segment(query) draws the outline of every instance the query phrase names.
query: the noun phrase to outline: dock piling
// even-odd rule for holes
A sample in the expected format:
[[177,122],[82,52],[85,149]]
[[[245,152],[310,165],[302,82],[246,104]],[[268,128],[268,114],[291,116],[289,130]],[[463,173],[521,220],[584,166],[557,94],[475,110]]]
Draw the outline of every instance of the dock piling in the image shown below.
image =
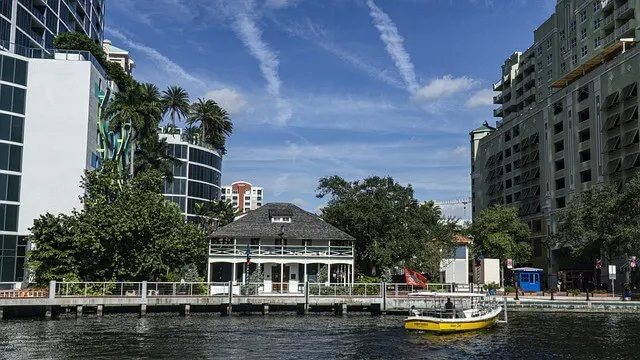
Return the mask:
[[104,305],[100,304],[98,305],[97,306],[96,313],[98,317],[102,317],[103,315],[103,313]]
[[183,316],[188,316],[190,313],[190,304],[183,304],[181,305],[180,306],[180,315]]
[[140,307],[139,312],[139,316],[142,317],[146,315],[147,305],[148,304],[141,304]]
[[3,319],[3,314],[4,312],[3,307],[0,307],[0,321],[4,320]]
[[77,305],[76,308],[76,318],[80,318],[82,317],[83,309],[83,305]]
[[269,312],[269,304],[267,303],[263,303],[262,306],[262,313],[263,315],[267,315]]
[[507,304],[507,300],[506,296],[503,296],[503,304],[504,318],[504,322],[507,323],[508,321]]
[[51,305],[47,305],[46,307],[45,305],[45,319],[50,320],[51,320],[53,316],[52,311],[52,307]]

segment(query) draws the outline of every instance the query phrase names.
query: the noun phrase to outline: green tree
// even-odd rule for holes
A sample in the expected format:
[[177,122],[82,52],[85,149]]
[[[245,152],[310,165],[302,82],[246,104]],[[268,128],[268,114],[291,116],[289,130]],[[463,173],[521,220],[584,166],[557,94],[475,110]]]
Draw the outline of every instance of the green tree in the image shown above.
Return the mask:
[[[105,112],[105,116],[110,119],[110,126],[112,131],[119,131],[126,124],[131,124],[131,149],[132,155],[135,155],[138,141],[140,137],[145,137],[155,133],[160,121],[162,112],[158,89],[155,85],[149,84],[138,84],[116,93],[113,101],[108,104]],[[132,156],[131,163],[131,173],[134,173],[135,156]]]
[[230,200],[224,201],[200,202],[195,204],[196,223],[206,235],[215,230],[216,223],[220,227],[224,226],[234,221],[236,213]]
[[478,251],[482,251],[484,256],[488,258],[497,258],[503,260],[511,258],[516,262],[526,262],[530,260],[532,253],[531,245],[526,240],[531,236],[531,232],[527,224],[521,221],[518,217],[518,213],[517,208],[495,205],[480,212],[471,225],[469,231],[473,238],[475,247]]
[[200,128],[201,140],[211,144],[215,148],[220,150],[224,155],[226,152],[226,138],[232,134],[233,130],[233,125],[227,112],[214,101],[209,99],[198,98],[198,100],[190,106],[189,115],[187,119],[187,124],[191,125],[198,124]]
[[157,134],[152,135],[154,136],[148,136],[140,141],[139,146],[136,151],[136,154],[134,166],[134,176],[141,172],[151,169],[159,170],[164,176],[167,181],[171,182],[173,179],[173,168],[182,164],[181,160],[173,156],[169,155],[167,142],[166,138],[159,138]]
[[176,86],[172,86],[163,91],[161,98],[163,109],[163,115],[170,115],[171,122],[174,127],[176,126],[176,120],[180,120],[187,117],[189,109],[189,95],[183,88]]
[[629,182],[625,183],[620,191],[612,184],[604,184],[593,187],[578,194],[567,206],[556,213],[558,228],[552,239],[556,245],[570,248],[575,258],[593,259],[602,255],[610,260],[627,254],[634,253],[640,249],[640,208],[640,178],[637,174]]
[[132,281],[165,279],[171,272],[180,271],[184,266],[194,264],[202,272],[205,267],[207,248],[207,239],[197,227],[184,221],[184,217],[176,205],[165,200],[160,191],[162,183],[162,174],[156,170],[143,171],[123,184],[119,184],[120,176],[112,162],[105,162],[101,171],[95,170],[86,172],[81,185],[84,190],[83,209],[67,217],[47,214],[36,220],[32,229],[36,249],[29,255],[36,272],[37,282],[44,283],[51,279],[60,280],[62,276],[73,277],[87,281]]
[[356,263],[362,275],[379,275],[385,269],[397,266],[406,267],[425,272],[438,272],[442,254],[453,246],[453,238],[454,222],[443,218],[439,208],[432,203],[420,204],[414,197],[413,189],[399,184],[390,177],[370,177],[360,181],[349,182],[338,176],[333,176],[320,179],[317,191],[317,198],[329,197],[327,205],[322,209],[322,219],[355,237]]

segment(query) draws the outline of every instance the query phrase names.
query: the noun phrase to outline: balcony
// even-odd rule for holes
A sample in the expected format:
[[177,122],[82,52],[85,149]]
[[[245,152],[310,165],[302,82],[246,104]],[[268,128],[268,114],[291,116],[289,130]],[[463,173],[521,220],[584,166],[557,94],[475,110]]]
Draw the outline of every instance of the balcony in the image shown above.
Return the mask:
[[614,1],[615,0],[603,0],[602,3],[602,11],[609,11],[613,9]]
[[616,29],[615,34],[616,38],[620,38],[624,37],[628,35],[633,35],[635,31],[636,24],[636,20],[634,19],[630,19],[623,25]]
[[[353,258],[354,254],[353,247],[347,246],[306,246],[274,245],[249,245],[250,255],[252,259],[262,258],[260,259],[271,259],[287,257],[320,259],[321,258]],[[247,245],[226,245],[210,244],[209,249],[209,257],[247,257]]]
[[34,16],[36,19],[40,21],[40,22],[43,26],[46,24],[46,20],[44,15],[34,7],[31,7],[30,11]]
[[502,79],[497,82],[498,83],[493,84],[493,90],[496,91],[501,91],[503,89],[503,85],[504,83]]
[[605,37],[603,41],[604,47],[606,47],[614,43],[616,37],[614,33],[613,33]]
[[631,1],[628,1],[622,5],[615,10],[615,18],[619,20],[623,20],[634,16],[634,9],[632,5],[631,6]]
[[602,28],[603,30],[607,30],[613,28],[614,26],[614,15],[612,14],[604,18]]
[[496,104],[502,104],[503,102],[503,95],[504,94],[500,93],[499,94],[493,97],[493,103]]
[[501,106],[498,108],[493,110],[493,116],[496,117],[502,117],[503,115],[503,107]]

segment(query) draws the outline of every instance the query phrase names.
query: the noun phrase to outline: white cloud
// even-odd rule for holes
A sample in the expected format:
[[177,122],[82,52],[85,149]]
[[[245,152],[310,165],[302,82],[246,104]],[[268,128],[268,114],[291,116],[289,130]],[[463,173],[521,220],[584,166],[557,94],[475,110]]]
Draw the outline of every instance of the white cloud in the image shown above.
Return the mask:
[[470,108],[474,107],[485,106],[489,106],[493,105],[493,97],[496,93],[490,89],[481,89],[476,92],[465,102],[465,106]]
[[280,94],[281,82],[278,71],[279,62],[276,53],[262,40],[262,32],[257,26],[254,20],[247,14],[239,14],[233,24],[233,28],[251,55],[258,60],[262,74],[267,84],[266,91],[275,101],[277,112],[276,119],[276,123],[282,125],[287,123],[290,119],[292,115],[291,107],[286,100],[282,99]]
[[297,0],[266,0],[265,2],[265,6],[272,8],[279,9],[285,8],[294,5],[299,1]]
[[290,202],[299,207],[304,209],[305,208],[310,204],[306,201],[300,198],[296,198],[290,201]]
[[213,100],[225,109],[228,113],[232,115],[240,113],[245,110],[248,104],[244,95],[232,89],[226,88],[221,88],[223,89],[212,90],[206,93],[204,98]]
[[198,77],[189,73],[179,65],[161,53],[156,49],[130,40],[125,34],[115,29],[107,29],[107,32],[114,36],[124,43],[128,48],[140,51],[157,62],[166,72],[175,76],[183,80],[202,87],[206,87],[205,82]]
[[410,56],[405,49],[403,43],[404,39],[399,34],[397,27],[390,17],[385,13],[375,4],[373,0],[368,0],[367,3],[370,9],[370,14],[376,27],[380,33],[380,38],[386,46],[386,50],[393,60],[396,66],[403,78],[409,92],[413,94],[418,88],[415,72]]
[[456,93],[469,90],[477,84],[477,81],[466,76],[455,78],[449,74],[441,78],[437,78],[432,80],[426,85],[419,89],[413,99],[427,101],[448,97]]
[[451,155],[458,156],[464,155],[469,153],[469,148],[466,146],[459,146],[450,151],[450,153]]

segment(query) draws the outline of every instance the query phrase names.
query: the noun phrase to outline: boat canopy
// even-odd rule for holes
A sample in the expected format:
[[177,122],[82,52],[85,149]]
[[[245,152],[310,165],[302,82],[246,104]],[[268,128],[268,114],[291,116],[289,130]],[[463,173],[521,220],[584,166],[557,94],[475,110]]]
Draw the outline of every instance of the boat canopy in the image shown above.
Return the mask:
[[420,292],[416,292],[408,294],[410,296],[426,296],[446,298],[458,298],[462,297],[466,298],[473,297],[485,297],[485,294],[477,293],[450,293],[436,292],[422,291],[418,291]]

